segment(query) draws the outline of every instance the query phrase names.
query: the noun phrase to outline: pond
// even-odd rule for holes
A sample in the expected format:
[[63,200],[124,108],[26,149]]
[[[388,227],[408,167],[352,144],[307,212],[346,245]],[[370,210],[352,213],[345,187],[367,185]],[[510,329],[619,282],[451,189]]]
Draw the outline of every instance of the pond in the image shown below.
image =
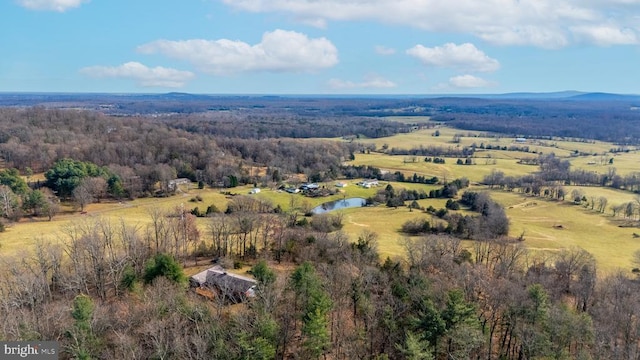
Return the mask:
[[350,198],[328,202],[322,204],[312,209],[312,214],[321,214],[329,212],[334,210],[364,206],[366,203],[366,199],[357,197],[358,198]]

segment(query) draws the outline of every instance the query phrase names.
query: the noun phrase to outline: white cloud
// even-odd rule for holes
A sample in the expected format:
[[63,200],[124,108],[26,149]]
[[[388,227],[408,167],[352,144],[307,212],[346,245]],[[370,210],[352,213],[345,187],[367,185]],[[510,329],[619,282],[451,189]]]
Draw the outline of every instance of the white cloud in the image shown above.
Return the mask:
[[469,43],[458,45],[452,43],[448,43],[444,45],[431,48],[424,47],[423,45],[417,45],[407,50],[407,54],[416,58],[422,62],[425,66],[444,67],[448,67],[472,71],[489,72],[498,70],[500,66],[498,61],[488,56],[473,45]]
[[375,52],[380,55],[392,55],[396,53],[396,50],[392,48],[389,48],[384,46],[378,45],[379,46],[375,46]]
[[83,3],[88,2],[88,0],[18,0],[18,3],[22,6],[28,9],[34,10],[55,11],[59,12],[63,12],[69,9],[79,7]]
[[157,66],[159,67],[150,68],[138,62],[128,62],[119,66],[112,67],[106,66],[92,66],[81,69],[80,72],[88,76],[99,78],[122,78],[135,80],[138,85],[144,87],[163,87],[176,88],[184,86],[186,82],[194,78],[194,74],[188,71],[184,71]]
[[[640,12],[640,1],[633,0],[455,0],[267,0],[222,0],[228,5],[237,9],[252,12],[273,12],[291,15],[294,20],[326,26],[326,21],[343,21],[356,20],[377,21],[389,24],[406,25],[428,31],[471,34],[492,43],[502,45],[530,45],[546,48],[557,48],[569,45],[575,41],[590,41],[595,45],[625,44],[633,40],[635,45],[640,42],[637,36],[640,26],[634,16]],[[598,29],[604,26],[623,34],[622,40],[612,35],[596,36],[581,36],[583,27]],[[606,38],[614,38],[608,42]]]
[[351,89],[378,89],[393,88],[397,86],[394,82],[374,75],[365,77],[364,81],[360,82],[345,81],[338,79],[331,79],[328,83],[329,87],[336,90]]
[[462,75],[449,78],[449,86],[456,88],[465,88],[463,89],[475,88],[490,87],[496,85],[491,82],[481,78],[471,75]]
[[602,26],[581,26],[573,27],[572,30],[576,37],[588,43],[594,43],[601,46],[638,44],[638,37],[635,31],[628,29],[621,29],[614,27],[604,25]]
[[139,46],[138,51],[148,54],[159,53],[172,58],[188,61],[204,72],[220,75],[243,72],[269,71],[278,72],[303,72],[317,70],[334,66],[338,63],[338,52],[336,47],[324,37],[311,39],[304,34],[292,31],[276,30],[264,34],[260,43],[255,45],[251,45],[244,42],[225,39],[213,40],[196,39],[179,41],[159,40]]

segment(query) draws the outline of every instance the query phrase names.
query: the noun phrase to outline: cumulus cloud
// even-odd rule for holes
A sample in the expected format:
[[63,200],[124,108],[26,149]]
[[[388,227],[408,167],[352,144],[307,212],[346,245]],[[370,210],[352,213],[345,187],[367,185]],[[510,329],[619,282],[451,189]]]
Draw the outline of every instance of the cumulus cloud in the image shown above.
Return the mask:
[[580,36],[584,31],[581,27],[594,28],[605,26],[623,33],[631,32],[636,36],[640,28],[634,15],[640,12],[640,1],[633,0],[483,0],[336,0],[222,0],[228,5],[240,10],[252,12],[273,12],[291,15],[294,20],[326,26],[326,21],[342,21],[357,20],[378,21],[383,23],[405,25],[429,31],[471,34],[492,43],[503,45],[532,45],[545,48],[557,48],[569,45],[574,41],[589,41],[597,45],[621,44],[633,39],[635,44],[639,42],[637,37],[624,36],[622,41],[614,36]]
[[481,78],[471,75],[466,75],[462,75],[451,77],[449,80],[449,85],[450,87],[467,89],[471,88],[475,88],[490,87],[496,85],[491,82]]
[[138,62],[129,62],[115,67],[107,66],[92,66],[81,69],[80,72],[88,76],[99,78],[121,78],[134,80],[139,86],[146,87],[159,87],[178,88],[184,86],[186,82],[194,78],[194,74],[191,72],[162,67],[158,66],[153,68],[148,67]]
[[292,31],[276,30],[264,34],[260,43],[251,45],[244,42],[225,39],[213,40],[196,39],[179,41],[159,40],[139,46],[137,51],[147,54],[159,53],[169,57],[190,62],[200,70],[212,74],[221,75],[244,72],[270,71],[275,72],[307,72],[332,67],[338,63],[338,50],[327,38],[310,38],[304,34]]
[[379,46],[375,46],[375,52],[380,55],[392,55],[396,53],[396,50],[392,48],[389,48],[384,46],[378,45]]
[[448,43],[444,45],[431,48],[424,47],[423,45],[417,45],[407,50],[407,54],[416,58],[422,63],[427,66],[442,67],[448,67],[472,71],[489,72],[498,70],[500,66],[499,62],[495,59],[491,58],[470,43],[466,43],[459,45]]
[[618,45],[623,45],[638,44],[638,37],[635,31],[628,29],[622,29],[605,25],[601,26],[580,26],[572,27],[572,30],[576,37],[587,43],[594,43],[601,46]]
[[360,82],[356,82],[348,81],[337,79],[331,79],[328,83],[329,87],[335,90],[362,89],[378,89],[393,88],[397,86],[394,82],[377,76],[373,75],[365,77],[364,81]]
[[79,7],[83,3],[88,2],[88,0],[18,0],[18,3],[22,6],[28,9],[35,10],[52,11],[63,12],[69,9]]

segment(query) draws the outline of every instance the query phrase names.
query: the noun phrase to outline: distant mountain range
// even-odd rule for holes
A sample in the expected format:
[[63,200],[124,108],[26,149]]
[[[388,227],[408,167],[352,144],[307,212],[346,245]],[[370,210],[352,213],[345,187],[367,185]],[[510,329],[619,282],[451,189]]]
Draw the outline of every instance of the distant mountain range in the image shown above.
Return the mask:
[[[415,106],[419,103],[423,113],[433,101],[441,105],[445,103],[464,103],[468,106],[478,106],[483,102],[504,101],[514,104],[525,105],[529,102],[566,102],[578,101],[589,107],[589,102],[607,102],[617,107],[629,109],[640,106],[640,95],[596,92],[563,91],[537,93],[531,92],[520,92],[500,94],[454,94],[358,95],[343,95],[311,94],[293,95],[245,94],[195,94],[178,92],[162,93],[135,93],[131,94],[105,93],[20,93],[0,92],[0,107],[7,106],[18,107],[41,106],[50,108],[94,110],[114,115],[185,113],[253,108],[286,109],[298,108],[301,112],[316,111],[328,111],[334,114],[347,112],[356,115],[364,115],[373,110],[378,111],[382,109],[404,109],[415,113]],[[474,99],[481,103],[474,105]]]

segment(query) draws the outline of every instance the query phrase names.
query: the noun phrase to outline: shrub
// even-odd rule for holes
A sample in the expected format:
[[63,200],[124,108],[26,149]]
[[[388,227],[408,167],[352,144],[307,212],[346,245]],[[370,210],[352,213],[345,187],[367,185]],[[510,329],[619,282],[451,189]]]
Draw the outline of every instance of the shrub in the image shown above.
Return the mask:
[[451,199],[448,199],[445,206],[447,209],[454,210],[459,210],[460,208],[460,203]]
[[183,272],[183,270],[177,261],[170,255],[161,253],[156,255],[145,264],[144,280],[146,284],[152,283],[155,278],[162,276],[177,283],[182,283],[186,282],[186,277]]
[[219,213],[221,212],[216,206],[212,204],[213,205],[209,205],[206,210],[206,215],[210,215],[214,213]]
[[121,282],[120,282],[122,287],[127,290],[131,291],[134,287],[137,279],[134,268],[129,264],[127,264],[124,269],[122,275]]
[[431,228],[429,223],[427,219],[419,219],[417,218],[409,220],[403,224],[401,228],[401,232],[411,235],[417,235],[429,232]]

